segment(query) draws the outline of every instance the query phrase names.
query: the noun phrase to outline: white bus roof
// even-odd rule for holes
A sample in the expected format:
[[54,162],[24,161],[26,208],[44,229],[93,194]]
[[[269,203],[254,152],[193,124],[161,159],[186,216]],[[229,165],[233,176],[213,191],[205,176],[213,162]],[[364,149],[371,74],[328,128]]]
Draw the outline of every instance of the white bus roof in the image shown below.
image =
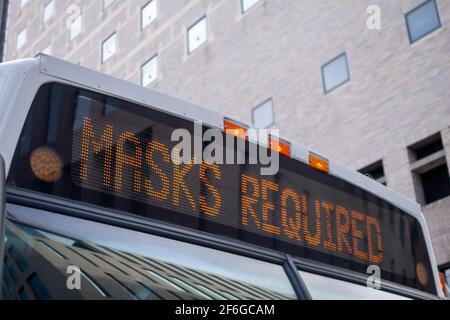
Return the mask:
[[[223,120],[234,118],[209,109],[205,108],[111,76],[43,54],[40,54],[34,58],[14,61],[0,64],[0,101],[2,106],[0,110],[0,151],[5,160],[6,171],[8,172],[17,144],[10,141],[18,142],[25,120],[35,95],[41,85],[50,82],[58,82],[70,84],[139,104],[151,108],[172,114],[186,119],[199,121],[210,126],[223,129]],[[374,180],[318,152],[288,139],[282,138],[291,143],[291,157],[308,164],[308,157],[311,152],[324,158],[329,161],[329,174],[355,185],[381,198],[418,219],[424,232],[424,236],[430,256],[432,268],[436,271],[437,267],[426,222],[422,213],[420,205]],[[435,278],[436,288],[440,287],[438,277],[435,271]],[[251,128],[251,124],[235,119]]]

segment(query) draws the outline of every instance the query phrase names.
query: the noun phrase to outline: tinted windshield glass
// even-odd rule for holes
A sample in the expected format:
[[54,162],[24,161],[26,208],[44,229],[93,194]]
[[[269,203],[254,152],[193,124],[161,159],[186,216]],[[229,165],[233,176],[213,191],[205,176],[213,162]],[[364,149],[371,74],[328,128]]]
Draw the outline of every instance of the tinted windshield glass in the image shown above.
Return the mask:
[[[106,298],[123,299],[291,299],[295,299],[295,295],[282,266],[268,263],[232,254],[159,237],[62,216],[35,211],[40,215],[51,219],[53,225],[59,225],[59,232],[63,231],[65,235],[22,224],[9,222],[7,226],[7,236],[3,293],[5,299],[102,299]],[[68,285],[76,286],[76,278],[69,277],[79,273],[81,288],[69,290]],[[79,234],[77,238],[73,238],[71,233]]]
[[405,300],[409,299],[405,297],[387,292],[348,282],[319,275],[302,271],[299,272],[312,298],[318,300]]

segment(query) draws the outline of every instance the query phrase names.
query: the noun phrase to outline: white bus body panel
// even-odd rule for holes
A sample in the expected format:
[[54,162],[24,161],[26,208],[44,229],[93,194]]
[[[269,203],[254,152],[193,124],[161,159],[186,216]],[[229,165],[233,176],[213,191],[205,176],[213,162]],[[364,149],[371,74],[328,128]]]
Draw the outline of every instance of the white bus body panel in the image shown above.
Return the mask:
[[[49,82],[58,82],[68,84],[102,93],[147,107],[162,111],[190,120],[200,121],[210,126],[223,129],[223,117],[232,118],[218,112],[162,94],[153,90],[88,69],[41,53],[36,58],[21,60],[0,64],[0,153],[4,156],[6,172],[8,172],[25,120],[35,95],[42,84]],[[419,204],[390,189],[362,174],[326,156],[322,156],[319,152],[283,138],[292,144],[292,157],[308,164],[308,154],[312,152],[329,160],[330,174],[344,180],[380,197],[418,219],[421,225],[432,265],[435,282],[439,297],[443,297],[440,288],[436,262],[427,225]],[[253,126],[242,121],[251,129]]]

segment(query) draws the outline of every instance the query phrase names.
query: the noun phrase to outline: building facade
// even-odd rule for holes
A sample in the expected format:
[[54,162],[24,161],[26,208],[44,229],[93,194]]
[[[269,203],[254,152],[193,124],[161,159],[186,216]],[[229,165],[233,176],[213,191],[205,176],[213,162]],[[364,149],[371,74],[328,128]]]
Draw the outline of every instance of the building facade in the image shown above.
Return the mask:
[[337,2],[325,0],[11,0],[8,7],[4,53],[4,61],[34,56],[39,52],[45,52],[55,56],[227,114],[232,118],[252,122],[258,126],[280,128],[283,136],[313,148],[373,177],[394,190],[422,204],[431,234],[438,265],[442,270],[450,269],[450,192],[449,166],[450,158],[450,41],[450,2],[446,0],[346,0]]

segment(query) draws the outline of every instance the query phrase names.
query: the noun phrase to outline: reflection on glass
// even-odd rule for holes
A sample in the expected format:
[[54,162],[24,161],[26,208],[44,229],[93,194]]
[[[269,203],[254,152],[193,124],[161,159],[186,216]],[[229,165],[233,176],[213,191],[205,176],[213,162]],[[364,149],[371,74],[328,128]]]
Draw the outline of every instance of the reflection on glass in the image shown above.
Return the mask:
[[440,20],[436,2],[435,0],[431,0],[416,8],[406,15],[406,19],[407,23],[410,40],[412,42],[414,42],[435,30],[440,27]]
[[[54,217],[46,230],[21,224],[8,222],[7,233],[9,238],[6,257],[11,274],[5,273],[4,299],[102,299],[106,298],[125,299],[289,299],[295,299],[295,294],[281,266],[198,246],[132,231],[103,225],[96,223],[50,214]],[[75,265],[81,269],[82,290],[70,290],[59,284],[67,280],[66,267]],[[19,251],[26,263],[22,271],[11,252]],[[26,281],[20,280],[23,273],[33,274]],[[58,230],[49,231],[55,226],[59,226]],[[77,239],[72,233],[79,234]]]

